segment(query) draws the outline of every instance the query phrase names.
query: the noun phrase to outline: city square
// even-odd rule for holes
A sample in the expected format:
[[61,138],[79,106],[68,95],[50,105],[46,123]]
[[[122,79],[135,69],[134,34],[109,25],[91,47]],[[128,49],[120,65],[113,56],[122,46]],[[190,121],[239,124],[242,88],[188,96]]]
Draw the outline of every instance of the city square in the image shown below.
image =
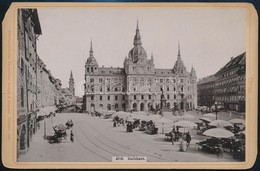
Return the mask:
[[[98,117],[84,114],[74,113],[58,113],[55,117],[46,119],[47,136],[52,136],[54,133],[52,127],[57,124],[64,124],[68,120],[72,119],[74,123],[73,130],[75,137],[74,143],[69,140],[69,135],[66,139],[62,139],[59,143],[49,143],[48,140],[44,140],[44,122],[40,121],[40,127],[32,141],[31,148],[26,155],[21,156],[18,161],[25,162],[31,161],[34,162],[49,162],[53,161],[62,162],[93,162],[97,161],[104,162],[112,162],[112,157],[119,156],[146,156],[148,162],[176,162],[180,161],[187,162],[221,162],[225,161],[234,162],[240,161],[232,158],[232,153],[228,151],[219,156],[215,154],[208,153],[199,149],[197,142],[204,140],[209,137],[197,135],[197,131],[193,129],[188,130],[192,133],[192,139],[190,147],[184,152],[180,152],[180,143],[178,142],[172,145],[171,141],[167,141],[164,134],[162,134],[162,128],[158,129],[158,134],[152,135],[146,134],[141,131],[135,130],[131,133],[126,132],[126,126],[121,126],[114,128],[113,125],[112,119],[105,119]],[[225,119],[225,113],[220,113],[219,116],[221,119]],[[169,118],[174,118],[171,114],[167,113],[164,117]],[[195,116],[201,116],[201,114],[197,114],[197,112],[188,112]],[[233,114],[233,118],[242,118],[239,114]],[[165,129],[165,131],[169,131],[169,129]]]
[[[114,162],[125,157],[134,162],[141,160],[149,162],[244,162],[246,145],[245,82],[246,78],[245,23],[244,10],[216,10],[212,16],[217,20],[212,20],[206,15],[212,13],[207,10],[183,10],[161,11],[137,10],[142,20],[138,19],[133,20],[133,11],[115,10],[79,10],[25,9],[18,9],[18,16],[17,124],[17,162]],[[198,20],[194,23],[193,17],[202,17],[216,27],[205,25],[201,32],[201,25],[204,21]],[[193,24],[187,35],[184,27],[186,19]],[[104,16],[111,19],[115,23],[105,23]],[[231,14],[229,19],[223,20],[224,13]],[[230,26],[240,28],[234,33]],[[64,24],[62,29],[58,27],[57,23]],[[153,17],[149,17],[152,12],[158,14]],[[165,21],[161,22],[160,17],[165,17]],[[127,17],[130,22],[123,22]],[[74,25],[70,24],[77,18]],[[173,18],[178,24],[172,23]],[[234,36],[238,39],[233,43]],[[84,21],[84,15],[89,17]]]

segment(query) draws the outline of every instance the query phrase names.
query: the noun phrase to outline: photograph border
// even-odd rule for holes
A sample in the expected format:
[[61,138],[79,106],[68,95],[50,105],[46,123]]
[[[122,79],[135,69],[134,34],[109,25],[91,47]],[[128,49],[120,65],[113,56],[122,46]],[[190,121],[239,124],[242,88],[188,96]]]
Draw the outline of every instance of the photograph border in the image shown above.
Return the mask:
[[[85,2],[83,3],[12,3],[3,20],[3,39],[2,45],[3,49],[2,80],[2,133],[2,161],[4,166],[10,168],[31,168],[49,168],[53,169],[58,168],[72,168],[76,169],[93,168],[91,169],[104,168],[108,169],[117,168],[133,168],[172,169],[170,168],[179,169],[246,169],[252,167],[256,160],[257,152],[257,144],[258,104],[258,20],[257,13],[253,5],[249,3],[95,3]],[[246,125],[251,125],[246,127],[246,162],[164,162],[130,163],[84,162],[17,162],[16,152],[17,134],[17,86],[17,15],[17,8],[102,8],[184,8],[245,8],[247,11],[247,16],[246,55],[247,55],[246,64]]]

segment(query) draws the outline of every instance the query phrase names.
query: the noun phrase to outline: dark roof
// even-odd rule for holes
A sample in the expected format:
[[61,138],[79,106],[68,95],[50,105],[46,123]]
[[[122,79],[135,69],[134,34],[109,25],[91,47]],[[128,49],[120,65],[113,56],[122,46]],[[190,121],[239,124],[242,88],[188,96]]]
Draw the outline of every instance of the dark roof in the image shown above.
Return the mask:
[[198,84],[202,84],[207,83],[214,82],[216,79],[215,75],[209,75],[211,76],[204,77],[200,79],[199,80],[197,83]]
[[230,69],[231,68],[232,68],[239,65],[245,65],[245,62],[246,52],[243,53],[234,58],[230,58],[232,59],[223,67],[215,74],[218,74],[224,72]]

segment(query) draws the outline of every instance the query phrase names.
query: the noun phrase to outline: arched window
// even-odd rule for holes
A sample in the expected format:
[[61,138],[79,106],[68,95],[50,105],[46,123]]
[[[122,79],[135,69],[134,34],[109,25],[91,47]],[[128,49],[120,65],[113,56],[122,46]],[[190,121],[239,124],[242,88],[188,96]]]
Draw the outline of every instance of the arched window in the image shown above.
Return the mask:
[[168,102],[167,105],[167,109],[170,109],[170,102]]
[[111,110],[111,105],[109,103],[107,106],[107,110]]
[[115,110],[119,110],[118,104],[116,102],[115,106]]
[[137,104],[135,103],[133,103],[133,110],[136,111],[137,109]]

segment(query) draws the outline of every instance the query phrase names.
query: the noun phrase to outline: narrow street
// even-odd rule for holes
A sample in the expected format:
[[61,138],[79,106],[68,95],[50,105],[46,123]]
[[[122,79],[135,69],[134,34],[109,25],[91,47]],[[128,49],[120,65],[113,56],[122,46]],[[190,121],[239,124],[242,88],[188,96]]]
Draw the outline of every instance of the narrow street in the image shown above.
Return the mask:
[[173,145],[170,142],[165,140],[165,136],[159,130],[159,134],[155,135],[148,135],[143,132],[134,130],[131,134],[125,131],[126,127],[113,127],[111,119],[104,119],[96,117],[92,117],[86,114],[70,113],[62,113],[60,114],[56,114],[56,117],[46,119],[46,130],[47,136],[51,136],[54,132],[52,126],[60,124],[65,124],[67,120],[72,119],[74,123],[73,130],[74,136],[74,143],[71,142],[69,136],[71,130],[67,130],[68,137],[59,143],[50,143],[43,138],[44,132],[44,121],[41,121],[40,129],[37,132],[33,137],[29,151],[25,155],[21,155],[18,159],[18,161],[25,162],[40,162],[38,161],[47,162],[112,162],[112,157],[119,156],[130,156],[147,157],[147,162],[186,162],[190,161],[197,162],[220,162],[235,161],[229,153],[226,153],[222,156],[218,156],[214,154],[208,154],[199,150],[195,140],[192,141],[188,151],[184,152],[180,152],[178,142]]

